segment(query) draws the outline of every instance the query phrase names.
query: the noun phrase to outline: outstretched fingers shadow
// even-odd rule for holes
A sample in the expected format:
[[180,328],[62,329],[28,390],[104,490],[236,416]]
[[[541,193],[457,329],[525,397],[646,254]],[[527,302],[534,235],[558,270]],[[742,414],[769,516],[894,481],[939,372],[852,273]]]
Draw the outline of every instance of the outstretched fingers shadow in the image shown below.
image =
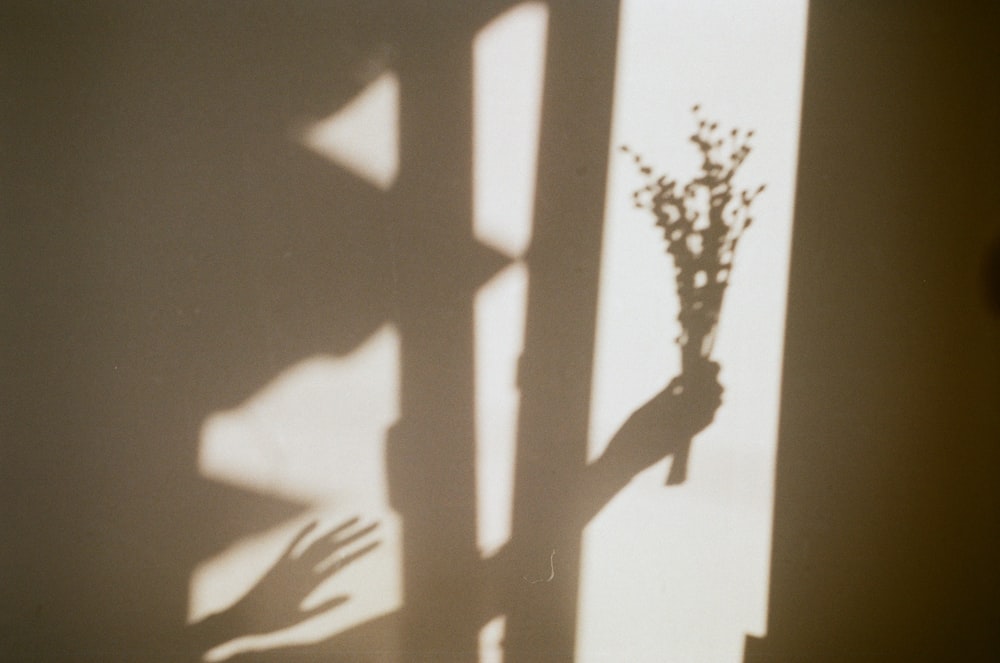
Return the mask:
[[252,588],[226,610],[212,615],[191,627],[192,652],[200,657],[213,648],[239,637],[272,633],[290,627],[342,605],[350,599],[348,595],[338,595],[314,604],[310,599],[322,584],[354,562],[369,554],[381,544],[380,540],[370,540],[379,523],[358,527],[360,520],[355,516],[326,533],[314,538],[319,522],[311,522],[298,532],[271,567]]

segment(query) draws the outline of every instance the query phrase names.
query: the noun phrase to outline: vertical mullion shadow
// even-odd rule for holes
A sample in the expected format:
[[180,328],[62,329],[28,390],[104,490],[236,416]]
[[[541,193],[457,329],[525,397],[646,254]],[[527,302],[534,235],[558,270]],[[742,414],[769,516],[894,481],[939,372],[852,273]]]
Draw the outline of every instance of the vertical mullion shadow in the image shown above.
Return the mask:
[[[529,279],[527,326],[519,380],[521,394],[512,536],[503,601],[508,609],[505,651],[509,661],[566,661],[574,659],[581,537],[587,518],[577,497],[586,457],[600,259],[617,42],[618,2],[592,3],[585,12],[567,2],[551,2],[536,191],[534,240],[528,255]],[[549,582],[530,582],[531,578],[545,579],[554,571]]]

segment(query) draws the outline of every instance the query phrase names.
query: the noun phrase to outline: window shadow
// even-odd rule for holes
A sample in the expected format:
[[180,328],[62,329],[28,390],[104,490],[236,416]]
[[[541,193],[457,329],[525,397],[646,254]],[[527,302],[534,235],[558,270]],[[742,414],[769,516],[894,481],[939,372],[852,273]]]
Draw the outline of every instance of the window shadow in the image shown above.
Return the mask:
[[[2,650],[26,660],[176,660],[199,656],[209,644],[264,627],[224,612],[191,627],[185,625],[191,569],[233,541],[301,514],[306,505],[212,482],[198,475],[197,440],[207,414],[239,404],[280,371],[314,354],[346,355],[389,320],[401,335],[400,420],[390,433],[387,455],[391,501],[403,519],[404,608],[313,645],[244,654],[233,660],[380,660],[370,649],[390,630],[399,638],[400,660],[476,660],[480,628],[495,615],[507,615],[505,650],[510,661],[573,659],[582,527],[635,474],[670,454],[679,454],[712,419],[721,399],[717,364],[696,362],[629,418],[597,463],[585,464],[617,26],[617,3],[551,2],[533,240],[526,259],[530,272],[511,541],[496,556],[483,561],[476,542],[474,430],[473,295],[508,259],[476,242],[471,229],[472,38],[487,21],[514,3],[499,2],[433,8],[392,2],[294,5],[260,2],[206,4],[14,3],[5,36],[6,84],[16,92],[5,130],[5,221],[2,233],[5,351],[3,498],[8,576]],[[352,98],[389,66],[400,81],[400,172],[394,188],[386,193],[294,144],[288,132],[306,117],[323,117]],[[281,617],[298,593],[266,592],[275,574],[248,595],[254,617]],[[292,555],[280,557],[272,573],[295,573]],[[324,607],[349,609],[340,598]]]

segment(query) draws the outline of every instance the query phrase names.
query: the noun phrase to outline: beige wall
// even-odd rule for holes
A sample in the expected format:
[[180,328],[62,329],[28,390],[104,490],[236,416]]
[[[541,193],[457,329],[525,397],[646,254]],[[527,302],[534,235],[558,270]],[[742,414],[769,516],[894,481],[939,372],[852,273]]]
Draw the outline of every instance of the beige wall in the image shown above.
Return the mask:
[[[4,8],[0,270],[2,338],[0,660],[78,661],[177,660],[187,652],[188,582],[196,564],[238,537],[273,526],[301,512],[302,505],[213,484],[196,474],[198,431],[208,413],[237,406],[285,367],[316,353],[348,354],[391,317],[409,334],[403,377],[429,386],[400,405],[419,422],[416,449],[396,449],[396,471],[419,464],[419,474],[396,476],[397,502],[426,530],[409,532],[416,556],[407,588],[417,607],[403,626],[381,623],[337,643],[341,651],[364,645],[378,628],[404,629],[403,648],[434,650],[460,632],[459,652],[474,648],[480,598],[469,598],[477,552],[471,517],[471,383],[470,294],[504,263],[474,246],[468,225],[470,100],[466,44],[501,3],[427,10],[418,3],[16,3]],[[997,560],[998,318],[986,308],[980,273],[987,245],[1000,234],[995,204],[998,96],[989,56],[996,56],[997,13],[987,3],[817,2],[810,8],[804,108],[783,381],[768,637],[747,646],[747,660],[919,660],[926,657],[985,660],[997,649]],[[583,456],[600,224],[615,33],[614,6],[597,3],[588,11],[553,2],[555,65],[590,72],[551,89],[540,163],[550,170],[535,211],[554,219],[537,260],[550,287],[530,317],[546,370],[525,375],[545,404],[532,417],[537,437],[573,434],[580,445],[538,459],[541,467]],[[402,191],[390,198],[290,143],[287,130],[304,115],[321,117],[363,89],[380,57],[395,59],[404,75]],[[568,583],[531,609],[550,613],[555,653],[571,645],[575,584]],[[524,617],[519,645],[545,661],[548,632]],[[573,504],[526,499],[521,514],[551,521]],[[435,512],[406,497],[434,488],[450,507]],[[527,527],[536,544],[573,539],[574,533]],[[567,243],[557,232],[587,228]],[[423,585],[417,567],[441,583]],[[400,209],[418,224],[400,225]]]

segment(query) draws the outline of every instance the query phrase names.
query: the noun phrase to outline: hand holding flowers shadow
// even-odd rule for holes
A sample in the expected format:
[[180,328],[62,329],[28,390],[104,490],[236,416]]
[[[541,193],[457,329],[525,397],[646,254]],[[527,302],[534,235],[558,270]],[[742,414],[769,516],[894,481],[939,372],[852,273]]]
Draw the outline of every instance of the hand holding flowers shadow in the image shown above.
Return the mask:
[[[724,295],[730,279],[736,249],[743,234],[754,221],[749,211],[753,201],[766,188],[763,184],[753,191],[740,190],[737,197],[732,179],[751,151],[750,140],[755,132],[733,129],[726,135],[719,133],[718,123],[706,120],[700,114],[700,105],[691,108],[698,125],[690,138],[701,154],[701,172],[684,186],[666,175],[656,175],[653,168],[627,146],[619,148],[631,156],[648,183],[633,193],[635,208],[650,210],[656,218],[656,226],[664,231],[668,252],[674,263],[679,310],[680,335],[676,338],[681,354],[682,374],[664,391],[678,394],[677,390],[709,379],[717,383],[718,366],[711,358]],[[686,440],[675,450],[667,484],[676,485],[685,482],[691,439],[702,429],[689,427]],[[632,416],[637,415],[662,397],[662,393]],[[693,415],[692,421],[704,419]],[[710,416],[702,428],[711,422]]]
[[353,562],[366,555],[380,545],[380,540],[370,541],[369,535],[378,527],[377,523],[358,528],[359,519],[354,517],[307,543],[319,524],[315,521],[311,522],[296,535],[281,555],[257,583],[230,607],[191,626],[191,645],[200,655],[215,647],[238,637],[271,633],[297,624],[346,603],[350,597],[341,595],[326,600],[317,605],[309,605],[309,598],[319,586]]
[[673,458],[668,484],[677,484],[683,482],[683,475],[678,481],[675,476],[679,462],[686,462],[686,455],[692,439],[711,424],[722,401],[723,388],[718,380],[720,364],[705,358],[687,365],[683,373],[673,378],[665,388],[630,415],[614,435],[600,458],[588,468],[588,480],[584,484],[586,492],[581,500],[585,523],[611,500],[621,488],[637,474],[669,455]]

